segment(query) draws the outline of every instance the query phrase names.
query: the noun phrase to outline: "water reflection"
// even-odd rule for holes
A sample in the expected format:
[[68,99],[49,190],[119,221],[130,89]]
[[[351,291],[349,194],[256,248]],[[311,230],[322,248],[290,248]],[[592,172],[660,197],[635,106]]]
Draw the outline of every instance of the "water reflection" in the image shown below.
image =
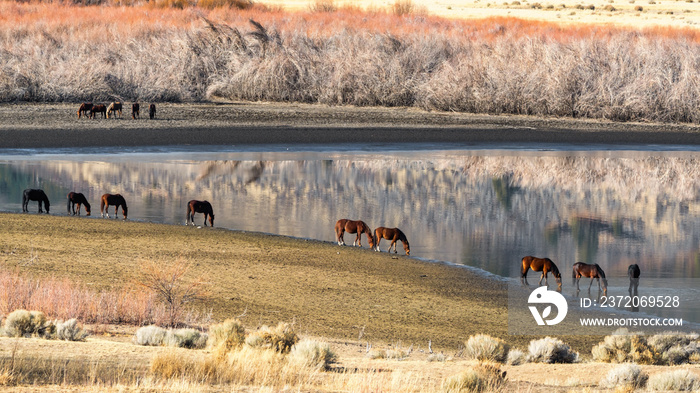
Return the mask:
[[94,205],[102,193],[121,193],[128,200],[130,219],[185,224],[187,200],[207,200],[213,203],[217,226],[334,241],[334,223],[340,218],[362,219],[372,227],[401,227],[411,243],[411,255],[475,266],[502,276],[518,277],[521,258],[526,255],[548,256],[558,264],[564,276],[568,275],[574,262],[599,263],[610,276],[627,277],[627,267],[636,262],[649,277],[700,277],[700,154],[628,153],[624,155],[526,152],[490,153],[464,151],[450,152],[313,154],[311,160],[302,153],[289,155],[258,153],[203,153],[183,159],[156,153],[136,157],[92,155],[51,157],[17,156],[0,160],[0,210],[19,212],[22,189],[41,186],[56,207],[52,214],[68,214],[61,208],[69,191],[83,192]]

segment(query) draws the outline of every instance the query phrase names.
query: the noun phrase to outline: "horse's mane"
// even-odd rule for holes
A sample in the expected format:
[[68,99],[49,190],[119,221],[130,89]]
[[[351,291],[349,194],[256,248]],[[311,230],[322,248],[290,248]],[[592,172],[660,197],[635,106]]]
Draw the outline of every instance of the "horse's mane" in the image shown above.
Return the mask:
[[560,275],[559,269],[558,268],[551,259],[547,258],[550,262],[551,266],[551,269],[552,273],[556,275]]
[[598,264],[595,264],[596,269],[598,273],[601,277],[602,278],[606,278],[604,271],[603,271]]
[[400,229],[396,228],[397,231],[399,235],[399,240],[403,241],[401,242],[406,242],[407,240],[406,236],[405,235]]

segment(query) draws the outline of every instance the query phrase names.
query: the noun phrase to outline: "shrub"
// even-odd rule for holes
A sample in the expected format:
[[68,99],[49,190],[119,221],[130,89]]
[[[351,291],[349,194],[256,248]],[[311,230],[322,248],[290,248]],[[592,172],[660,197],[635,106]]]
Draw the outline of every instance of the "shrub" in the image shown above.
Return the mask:
[[162,345],[164,340],[167,333],[166,329],[154,325],[150,325],[138,329],[135,335],[135,343],[139,345],[154,346],[158,346]]
[[385,350],[375,350],[377,349],[367,352],[366,357],[370,359],[385,359],[387,358],[387,354]]
[[71,341],[84,341],[89,334],[82,329],[78,325],[77,319],[74,318],[64,322],[60,322],[56,324],[56,338],[60,340]]
[[327,370],[332,362],[333,363],[337,360],[337,356],[331,349],[329,344],[325,342],[319,342],[314,340],[304,339],[297,343],[290,352],[288,358],[291,363],[305,367],[323,370]]
[[334,0],[315,0],[310,6],[310,12],[337,12],[338,8]]
[[163,340],[163,344],[167,346],[191,349],[200,349],[206,346],[208,335],[204,333],[202,333],[195,329],[188,328],[186,329],[168,330]]
[[415,7],[412,0],[395,0],[392,6],[392,11],[395,15],[400,16],[408,15],[414,12]]
[[44,313],[37,311],[15,310],[6,317],[4,328],[4,334],[11,337],[27,337],[36,336],[49,337],[55,332],[55,325],[47,321]]
[[264,326],[257,331],[252,333],[246,338],[245,343],[251,347],[263,349],[272,349],[281,353],[288,353],[291,349],[298,341],[298,337],[295,333],[291,324],[285,323],[280,323],[274,328]]
[[209,341],[208,345],[212,348],[216,348],[224,353],[230,351],[231,349],[240,347],[245,341],[245,329],[239,320],[235,319],[227,319],[224,322],[210,326],[209,331]]
[[446,393],[471,392],[493,391],[498,389],[505,381],[505,372],[501,373],[500,369],[496,366],[485,364],[468,368],[468,369],[456,375],[446,378],[443,382],[442,387],[442,391]]
[[523,364],[527,362],[527,355],[522,351],[518,349],[512,349],[508,352],[508,356],[506,362],[507,364],[516,366],[519,365]]
[[627,333],[627,329],[620,329],[610,336],[606,336],[604,341],[593,347],[592,351],[593,359],[597,361],[622,363],[627,362],[633,362],[643,364],[663,364],[674,365],[687,363],[700,358],[700,347],[697,334],[674,333],[670,332],[656,335],[647,338],[641,335]]
[[182,355],[171,350],[158,353],[151,359],[150,369],[151,373],[158,377],[167,379],[174,378],[179,378],[187,376],[193,376],[196,367],[195,363],[183,357]]
[[643,372],[639,366],[635,364],[625,364],[618,366],[609,371],[605,378],[601,381],[601,385],[605,387],[612,388],[619,386],[635,389],[644,387],[648,378],[647,374]]
[[679,369],[681,370],[676,370],[664,372],[652,375],[649,379],[647,385],[650,390],[672,391],[690,391],[700,388],[700,381],[696,375],[685,369]]
[[428,362],[446,362],[447,360],[447,356],[442,353],[436,353],[438,354],[433,353],[435,354],[430,354],[427,359]]
[[482,334],[470,336],[466,343],[464,352],[466,357],[470,359],[503,363],[507,360],[510,346],[501,339]]
[[528,361],[532,362],[547,363],[572,363],[577,362],[579,356],[577,352],[573,352],[569,346],[560,340],[552,337],[546,337],[542,339],[531,341],[528,348],[529,352]]

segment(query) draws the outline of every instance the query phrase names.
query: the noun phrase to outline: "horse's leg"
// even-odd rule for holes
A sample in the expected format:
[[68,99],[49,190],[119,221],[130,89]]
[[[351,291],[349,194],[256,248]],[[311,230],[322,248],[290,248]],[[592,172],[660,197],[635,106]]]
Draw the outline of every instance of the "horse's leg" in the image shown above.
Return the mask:
[[543,273],[541,275],[540,279],[538,283],[538,286],[542,286],[541,285],[542,280],[545,278],[545,274],[543,269]]
[[392,245],[394,249],[394,253],[397,253],[396,246],[397,241],[395,240],[393,240],[390,245],[389,251],[390,250],[391,250]]
[[203,212],[204,220],[203,226],[207,227],[205,226],[207,226],[206,222],[208,214],[205,212],[204,214]]
[[361,236],[362,232],[358,229],[357,231],[357,235],[355,240],[353,244],[353,246],[357,246],[361,247]]
[[375,245],[375,249],[377,252],[381,252],[379,245],[381,241],[384,238],[381,236],[377,236],[376,242]]
[[592,282],[594,281],[594,278],[591,278],[591,279],[588,290],[589,290],[589,293],[592,286]]

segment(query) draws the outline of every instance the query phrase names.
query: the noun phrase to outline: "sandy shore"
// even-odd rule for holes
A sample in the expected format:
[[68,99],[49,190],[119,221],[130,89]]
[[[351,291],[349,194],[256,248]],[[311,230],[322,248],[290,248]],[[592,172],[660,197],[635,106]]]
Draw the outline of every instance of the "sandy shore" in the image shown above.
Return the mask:
[[378,108],[332,107],[317,105],[266,103],[202,103],[198,104],[159,104],[156,120],[149,120],[145,110],[141,111],[142,119],[132,120],[126,110],[120,119],[77,119],[77,104],[0,104],[0,148],[51,148],[129,146],[206,145],[377,143],[507,143],[511,144],[526,143],[631,145],[700,145],[700,126],[638,123],[618,123],[587,120],[540,118],[521,116],[496,116],[441,112],[430,112],[409,108]]

